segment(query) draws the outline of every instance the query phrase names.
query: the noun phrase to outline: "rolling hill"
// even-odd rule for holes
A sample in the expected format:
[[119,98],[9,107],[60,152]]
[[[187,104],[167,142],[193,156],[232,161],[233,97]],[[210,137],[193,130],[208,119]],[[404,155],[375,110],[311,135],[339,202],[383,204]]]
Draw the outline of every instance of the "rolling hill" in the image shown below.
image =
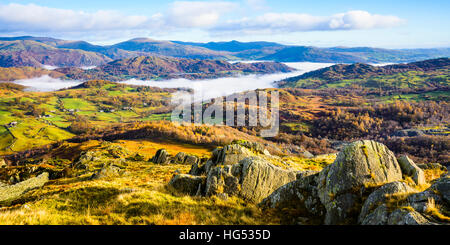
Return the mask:
[[157,56],[166,56],[182,58],[203,59],[222,59],[227,58],[228,54],[224,52],[220,52],[201,47],[196,47],[188,45],[183,45],[168,41],[163,41],[155,40],[147,38],[137,38],[128,41],[119,43],[111,46],[108,48],[114,48],[128,51],[137,52],[141,52],[146,53],[150,55]]
[[23,66],[42,67],[43,65],[58,66],[58,67],[65,66],[96,66],[112,60],[104,55],[98,53],[81,50],[56,48],[56,47],[40,42],[32,40],[14,40],[12,41],[0,41],[0,67],[16,67]]
[[344,64],[340,64],[310,72],[278,82],[278,86],[285,87],[313,88],[330,87],[343,87],[356,84],[366,87],[398,87],[396,88],[417,86],[421,87],[440,86],[448,87],[450,83],[449,71],[450,67],[450,58],[441,58],[404,64],[400,64],[383,66],[374,66],[360,63],[348,65]]
[[117,60],[90,70],[85,70],[78,68],[61,68],[54,71],[65,74],[65,78],[72,79],[83,80],[98,79],[115,81],[119,81],[133,78],[145,80],[163,78],[185,78],[192,79],[213,78],[231,76],[238,74],[249,73],[253,74],[258,73],[262,74],[293,71],[293,69],[281,63],[269,62],[253,63],[249,64],[245,63],[238,63],[232,64],[228,62],[219,60],[206,60],[174,58],[164,57],[141,56],[127,59]]

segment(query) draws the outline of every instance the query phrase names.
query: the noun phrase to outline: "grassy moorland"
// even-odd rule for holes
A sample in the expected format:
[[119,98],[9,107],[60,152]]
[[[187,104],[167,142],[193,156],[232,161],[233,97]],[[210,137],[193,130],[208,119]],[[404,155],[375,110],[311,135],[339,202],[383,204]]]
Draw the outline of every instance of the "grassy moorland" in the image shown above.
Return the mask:
[[[125,172],[124,176],[97,180],[89,180],[90,174],[79,173],[77,177],[68,177],[50,181],[44,188],[28,192],[25,196],[6,207],[0,209],[0,224],[107,224],[111,225],[124,224],[147,224],[166,225],[189,224],[277,224],[276,219],[270,218],[265,215],[254,205],[249,204],[237,198],[228,199],[192,197],[178,193],[165,186],[175,172],[186,173],[191,169],[189,165],[172,164],[164,166],[147,162],[148,156],[152,156],[161,145],[152,142],[132,141],[120,141],[114,144],[131,156],[135,153],[143,154],[145,160],[138,161],[128,160],[122,165]],[[85,143],[67,146],[66,152],[51,156],[59,162],[64,162],[67,152],[95,152],[105,153],[104,145],[96,141],[90,141]],[[173,143],[164,145],[174,152],[182,151],[201,156],[210,155],[207,151],[197,146]],[[100,160],[90,164],[95,165],[109,160],[114,157],[103,156]],[[50,167],[56,165],[55,163],[49,163]],[[121,148],[122,144],[128,148]]]

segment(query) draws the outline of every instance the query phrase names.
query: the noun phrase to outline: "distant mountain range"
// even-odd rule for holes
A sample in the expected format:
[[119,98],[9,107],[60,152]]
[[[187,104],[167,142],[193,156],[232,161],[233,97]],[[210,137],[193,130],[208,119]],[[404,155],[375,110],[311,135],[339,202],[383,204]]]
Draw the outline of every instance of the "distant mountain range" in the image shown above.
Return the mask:
[[343,87],[353,85],[358,85],[363,87],[404,88],[434,88],[444,88],[448,89],[450,85],[450,78],[449,74],[450,68],[450,58],[440,58],[404,64],[400,64],[381,66],[375,66],[359,63],[349,65],[347,64],[339,64],[303,74],[299,76],[288,78],[277,83],[282,87],[296,87],[308,89]]
[[357,47],[353,48],[347,47],[317,48],[319,47],[283,45],[271,42],[237,42],[239,41],[221,42],[197,43],[173,41],[180,44],[206,48],[217,51],[225,51],[236,57],[243,59],[264,60],[283,62],[314,62],[337,63],[389,63],[411,62],[428,59],[444,57],[450,56],[450,48],[422,49],[387,49],[364,47]]
[[341,63],[364,63],[411,62],[428,59],[450,56],[450,48],[430,49],[401,49],[395,50],[364,47],[354,48],[341,47],[323,48],[304,46],[292,46],[269,42],[237,42],[239,41],[199,43],[175,41],[162,41],[145,38],[138,38],[112,45],[103,46],[99,45],[94,45],[84,41],[74,41],[43,37],[22,36],[24,37],[6,37],[0,38],[0,67],[18,67],[23,66],[42,67],[43,65],[61,67],[99,66],[118,59],[124,59],[142,56],[170,57],[191,59],[210,60],[262,60],[282,62],[301,62],[305,61],[314,62]]
[[76,67],[70,67],[58,68],[51,71],[43,68],[23,67],[18,67],[0,68],[0,81],[10,81],[47,75],[55,78],[79,80],[98,80],[121,81],[134,78],[143,80],[176,78],[199,79],[224,77],[242,74],[256,74],[283,73],[295,70],[281,63],[273,62],[243,63],[231,63],[221,60],[203,60],[165,57],[145,56],[139,56],[133,58],[116,60],[100,66],[90,69],[84,69]]

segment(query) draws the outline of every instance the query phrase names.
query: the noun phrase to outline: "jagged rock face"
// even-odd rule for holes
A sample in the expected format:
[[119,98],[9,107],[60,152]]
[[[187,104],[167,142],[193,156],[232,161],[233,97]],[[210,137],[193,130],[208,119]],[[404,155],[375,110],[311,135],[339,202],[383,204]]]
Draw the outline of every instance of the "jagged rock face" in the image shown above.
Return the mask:
[[49,178],[49,174],[47,173],[42,173],[42,174],[38,176],[24,181],[14,185],[8,186],[0,187],[0,203],[9,202],[16,200],[22,196],[24,194],[29,191],[33,189],[42,187],[44,184],[48,182]]
[[296,180],[296,172],[282,169],[260,159],[256,158],[245,158],[240,164],[240,172],[239,172],[241,187],[241,191],[240,195],[247,199],[257,204],[281,186],[292,181]]
[[450,206],[450,176],[446,175],[448,176],[439,179],[432,185],[431,189],[436,190],[442,198],[445,203]]
[[402,175],[400,167],[393,153],[383,144],[372,141],[364,140],[355,142],[345,147],[338,155],[334,163],[324,168],[319,175],[319,196],[327,211],[325,219],[325,224],[347,224],[356,223],[357,218],[362,204],[362,189],[368,186],[377,185],[402,180]]
[[361,224],[364,225],[428,225],[433,223],[429,221],[422,215],[418,212],[413,210],[403,209],[396,209],[391,213],[386,205],[387,204],[382,204],[375,209],[371,214],[365,217]]
[[414,190],[406,184],[402,182],[397,181],[386,184],[379,188],[375,191],[370,194],[364,203],[360,212],[358,220],[360,224],[381,225],[387,223],[389,213],[385,204],[391,200],[398,198],[399,195],[406,195],[410,193],[414,192]]
[[188,165],[192,165],[197,163],[199,160],[199,158],[195,156],[191,155],[187,155],[185,158],[183,163]]
[[232,166],[218,167],[211,170],[208,174],[205,195],[214,195],[222,192],[231,195],[236,195],[252,203],[258,203],[268,196],[274,191],[283,185],[295,180],[296,178],[296,172],[282,169],[271,164],[257,157],[249,157]]
[[238,163],[245,158],[255,155],[247,148],[238,144],[229,145],[222,147],[224,148],[219,148],[215,149],[212,153],[213,153],[212,158],[207,161],[204,167],[204,174],[208,173],[215,167],[219,165],[232,165]]
[[411,210],[397,209],[391,213],[387,222],[388,225],[427,225],[432,224],[432,223],[419,213],[415,211]]
[[309,217],[318,221],[315,223],[322,223],[325,212],[325,208],[320,201],[317,188],[319,174],[310,171],[302,174],[297,174],[297,180],[286,184],[282,186],[275,191],[262,201],[259,205],[264,208],[273,208],[280,211],[285,210],[295,210],[304,217]]
[[217,152],[217,157],[214,162],[217,164],[225,165],[229,165],[236,164],[245,158],[249,156],[253,155],[250,151],[250,150],[237,144],[232,144],[234,145],[227,145]]
[[185,159],[187,155],[187,154],[183,152],[180,152],[176,154],[173,160],[174,160],[175,163],[180,163],[180,164],[184,163]]
[[224,194],[232,196],[238,196],[240,189],[239,179],[232,174],[233,170],[237,165],[232,166],[217,167],[210,170],[207,176],[205,192],[205,196],[210,196],[224,193]]
[[414,181],[417,185],[422,185],[426,183],[424,171],[417,166],[408,156],[404,155],[399,158],[398,157],[398,162],[404,175],[411,176]]
[[169,186],[171,186],[177,190],[183,193],[191,195],[197,195],[201,194],[201,190],[202,190],[206,180],[206,176],[194,176],[186,174],[178,174],[173,177],[169,183]]
[[153,163],[160,164],[168,164],[169,162],[169,155],[167,151],[168,150],[163,149],[159,149],[156,153],[152,160]]
[[419,211],[425,211],[427,207],[427,203],[431,198],[437,203],[441,204],[445,206],[450,206],[450,177],[443,177],[436,180],[434,184],[426,190],[422,192],[413,194],[408,197],[408,201],[413,208]]
[[184,153],[185,152],[180,152],[176,154],[171,161],[174,163],[181,164],[192,165],[198,163],[199,159],[198,157]]
[[202,164],[198,162],[194,164],[193,164],[189,172],[190,175],[193,175],[198,176],[204,174],[205,174],[206,171],[205,170],[206,164]]

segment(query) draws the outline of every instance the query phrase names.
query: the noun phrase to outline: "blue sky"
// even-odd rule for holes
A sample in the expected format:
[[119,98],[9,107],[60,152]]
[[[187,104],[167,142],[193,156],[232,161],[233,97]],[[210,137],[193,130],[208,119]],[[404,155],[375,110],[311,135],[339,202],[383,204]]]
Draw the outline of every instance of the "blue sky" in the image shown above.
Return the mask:
[[97,44],[109,44],[137,37],[148,37],[156,39],[205,42],[237,40],[244,41],[272,41],[288,44],[320,46],[368,46],[390,48],[413,48],[450,47],[450,1],[446,0],[423,1],[413,0],[399,0],[395,1],[379,0],[375,1],[325,0],[306,1],[300,0],[247,0],[195,1],[129,0],[125,1],[87,0],[70,1],[44,0],[36,1],[26,0],[4,1],[0,2],[0,36],[28,35],[47,36],[68,39],[86,40]]

